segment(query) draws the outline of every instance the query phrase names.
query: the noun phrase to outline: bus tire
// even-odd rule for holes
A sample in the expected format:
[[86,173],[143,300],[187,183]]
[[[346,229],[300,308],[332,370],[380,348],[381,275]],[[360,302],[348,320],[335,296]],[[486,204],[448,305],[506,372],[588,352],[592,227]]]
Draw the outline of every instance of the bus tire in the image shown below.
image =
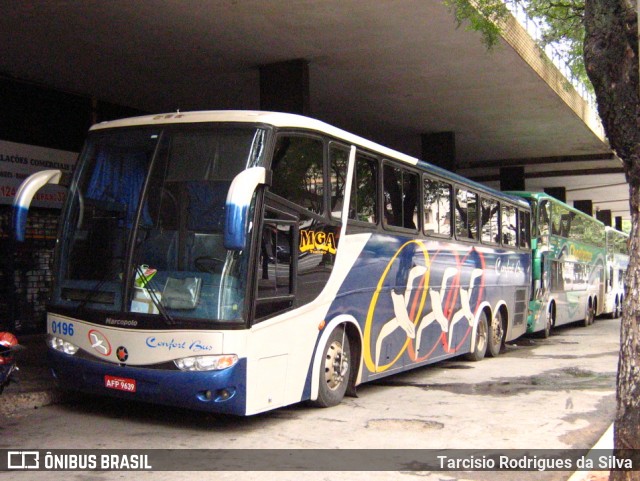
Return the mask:
[[347,335],[343,327],[338,327],[332,332],[327,341],[321,361],[320,365],[318,398],[310,403],[317,407],[330,407],[339,404],[343,398],[346,392],[350,378],[351,364],[351,356],[349,340]]
[[620,299],[616,299],[614,309],[610,316],[612,319],[616,319],[620,317],[621,315],[621,309],[620,304],[621,306],[621,301]]
[[587,309],[586,313],[585,318],[582,323],[583,327],[587,327],[593,324],[594,323],[595,315],[595,304],[591,303]]
[[552,329],[555,323],[554,309],[554,305],[552,303],[548,309],[546,315],[545,326],[542,332],[542,337],[546,339],[546,338],[550,337]]
[[486,312],[482,311],[478,320],[475,342],[475,349],[471,352],[465,354],[465,359],[472,362],[477,362],[483,359],[487,350],[489,331]]
[[489,328],[488,335],[487,349],[486,354],[490,357],[497,357],[501,351],[503,346],[504,334],[505,334],[501,310],[497,310],[495,317]]

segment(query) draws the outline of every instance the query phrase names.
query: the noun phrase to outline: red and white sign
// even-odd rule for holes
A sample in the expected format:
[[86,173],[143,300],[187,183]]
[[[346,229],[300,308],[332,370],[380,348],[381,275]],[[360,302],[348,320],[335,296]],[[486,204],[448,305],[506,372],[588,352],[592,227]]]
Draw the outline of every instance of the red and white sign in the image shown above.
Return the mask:
[[[0,204],[11,204],[19,186],[25,178],[38,171],[54,169],[60,170],[64,173],[71,174],[75,166],[78,157],[78,153],[35,146],[4,141],[0,141]],[[66,197],[66,188],[54,185],[47,185],[38,192],[33,200],[32,205],[38,207],[60,208]]]
[[104,377],[105,386],[106,388],[135,393],[137,388],[137,384],[135,379],[126,378],[106,375]]

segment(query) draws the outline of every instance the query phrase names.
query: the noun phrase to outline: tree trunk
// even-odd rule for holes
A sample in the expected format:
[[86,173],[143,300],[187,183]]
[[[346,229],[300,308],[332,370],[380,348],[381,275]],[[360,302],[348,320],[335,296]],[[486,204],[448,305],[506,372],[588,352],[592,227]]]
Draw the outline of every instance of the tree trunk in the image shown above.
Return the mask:
[[[638,62],[638,38],[636,0],[585,0],[585,67],[594,87],[598,103],[598,110],[611,146],[623,163],[630,191],[630,206],[632,225],[629,242],[630,261],[626,279],[626,295],[621,325],[621,341],[617,380],[617,406],[614,430],[614,449],[640,449],[640,210],[640,146]],[[610,481],[640,480],[640,471],[611,471]]]
[[[621,326],[621,341],[617,380],[617,406],[614,430],[614,446],[616,450],[625,449],[640,449],[640,333],[639,329],[640,311],[640,187],[636,184],[630,186],[630,199],[632,218],[632,228],[629,241],[630,262],[626,279],[626,297],[624,302]],[[640,471],[611,471],[610,481],[635,480],[640,480]]]

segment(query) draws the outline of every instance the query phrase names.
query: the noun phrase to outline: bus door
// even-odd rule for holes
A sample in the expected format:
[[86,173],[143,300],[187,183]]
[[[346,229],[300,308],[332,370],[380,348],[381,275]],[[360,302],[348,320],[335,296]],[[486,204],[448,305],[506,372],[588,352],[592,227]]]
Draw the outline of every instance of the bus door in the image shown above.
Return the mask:
[[256,255],[256,280],[257,288],[254,318],[261,319],[292,308],[296,301],[297,269],[298,257],[296,253],[299,242],[299,217],[269,204],[267,200],[258,238],[260,248]]

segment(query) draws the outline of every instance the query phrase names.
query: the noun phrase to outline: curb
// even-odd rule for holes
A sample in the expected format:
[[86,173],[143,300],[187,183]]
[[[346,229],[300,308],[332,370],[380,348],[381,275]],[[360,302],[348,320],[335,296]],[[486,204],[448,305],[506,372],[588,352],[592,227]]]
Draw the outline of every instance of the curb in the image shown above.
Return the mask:
[[[609,475],[609,471],[576,471],[569,477],[567,481],[587,481],[599,479],[608,479]],[[613,452],[614,441],[613,436],[614,425],[613,422],[592,448],[591,451],[596,450],[610,450]]]
[[13,375],[15,382],[11,382],[0,395],[0,416],[8,416],[57,403],[63,401],[63,392],[56,387],[55,381],[46,363],[46,334],[33,334],[19,336],[19,343],[26,348],[18,354],[17,359],[18,369]]

